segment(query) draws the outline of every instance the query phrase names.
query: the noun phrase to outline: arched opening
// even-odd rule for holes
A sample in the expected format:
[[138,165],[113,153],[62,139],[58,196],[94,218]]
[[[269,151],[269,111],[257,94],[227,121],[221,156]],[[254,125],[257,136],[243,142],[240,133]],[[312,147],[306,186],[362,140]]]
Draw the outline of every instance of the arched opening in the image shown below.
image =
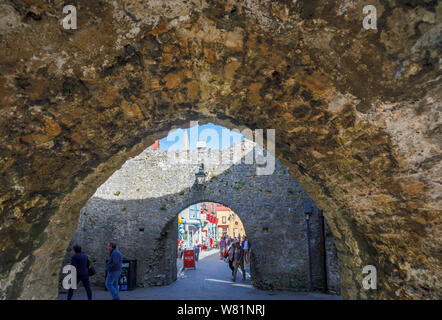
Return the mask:
[[[221,239],[231,239],[245,236],[246,234],[244,227],[240,219],[233,210],[220,204],[212,202],[205,202],[201,203],[197,203],[180,212],[178,216],[178,246],[184,248],[193,248],[200,245],[202,251],[206,249],[217,248]],[[182,253],[178,256],[182,259]],[[223,247],[226,247],[224,242]]]
[[[276,155],[324,212],[335,240],[341,264],[343,298],[436,299],[440,296],[439,260],[433,254],[439,251],[440,200],[440,40],[440,3],[436,1],[419,2],[383,1],[376,5],[380,17],[378,30],[366,30],[361,25],[364,4],[346,1],[201,1],[197,4],[179,0],[170,3],[122,0],[98,5],[90,1],[81,1],[84,19],[79,30],[65,30],[60,26],[61,6],[32,6],[25,1],[10,1],[2,4],[0,67],[1,118],[0,165],[0,297],[6,299],[55,298],[59,265],[74,231],[80,210],[102,184],[131,157],[141,152],[173,127],[186,125],[189,120],[212,121],[227,127],[276,128]],[[377,267],[377,290],[363,288],[364,267],[368,265]]]
[[[248,284],[250,283],[250,263],[251,243],[247,236],[245,228],[239,216],[231,209],[221,204],[212,202],[204,202],[202,203],[197,203],[180,212],[178,216],[178,274],[184,277],[187,270],[193,267],[204,268],[205,278],[209,270],[211,278],[220,278],[219,281],[227,283],[235,275],[234,279],[236,282],[236,275]],[[238,265],[235,272],[234,255],[233,245],[238,243],[242,249],[240,253],[241,257],[237,259]],[[195,273],[191,273],[187,276],[192,276],[196,278],[200,272]],[[225,269],[224,270],[218,266],[221,261]],[[216,288],[206,288],[211,291],[216,291]],[[205,281],[217,281],[215,280],[206,278]],[[201,263],[204,258],[210,258]],[[220,275],[216,273],[220,271]],[[204,292],[200,293],[204,296]]]
[[[99,276],[91,280],[92,284],[102,288],[104,284],[104,270],[107,252],[104,248],[109,240],[117,242],[125,257],[137,259],[137,284],[141,287],[168,285],[177,279],[177,266],[178,216],[191,206],[196,217],[207,211],[208,205],[212,214],[217,211],[214,203],[219,204],[219,212],[225,210],[232,218],[236,215],[254,248],[250,253],[250,264],[251,286],[266,290],[288,290],[300,292],[319,291],[340,294],[340,280],[337,253],[330,230],[325,222],[322,214],[298,182],[291,177],[286,167],[276,160],[268,174],[260,174],[259,166],[269,166],[270,162],[258,164],[254,161],[248,162],[248,155],[268,156],[268,152],[257,144],[247,139],[239,138],[223,148],[214,149],[198,146],[191,138],[190,149],[178,150],[163,149],[156,143],[128,161],[97,189],[94,195],[82,209],[76,230],[63,263],[69,263],[70,247],[75,243],[79,243],[90,256]],[[195,139],[201,142],[211,142],[204,130],[193,127],[197,132]],[[306,224],[305,203],[312,203],[312,219]],[[240,228],[232,226],[230,236],[243,235]],[[203,182],[199,184],[196,175],[204,167]],[[223,216],[218,223],[225,227],[229,217]],[[175,139],[182,145],[189,145],[187,139]],[[207,240],[200,231],[198,235],[198,241]],[[212,236],[224,231],[216,229]],[[193,247],[196,242],[187,240]],[[169,135],[176,137],[176,130]],[[186,137],[186,133],[181,132],[181,137]],[[202,226],[200,220],[195,222]]]

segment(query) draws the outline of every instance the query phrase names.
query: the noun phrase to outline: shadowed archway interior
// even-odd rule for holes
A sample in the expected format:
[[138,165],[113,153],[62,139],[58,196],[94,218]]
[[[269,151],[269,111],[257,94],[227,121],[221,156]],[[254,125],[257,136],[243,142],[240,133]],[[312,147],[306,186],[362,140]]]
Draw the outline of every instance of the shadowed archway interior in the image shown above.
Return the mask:
[[[246,163],[247,154],[262,154],[263,149],[248,139],[225,150],[196,150],[173,152],[175,162],[170,161],[171,153],[148,148],[139,155],[129,160],[102,185],[82,210],[78,225],[63,264],[69,263],[72,244],[79,244],[91,258],[98,273],[103,275],[107,253],[104,249],[108,240],[116,241],[124,255],[138,260],[137,283],[143,286],[166,285],[177,279],[177,215],[193,204],[204,202],[215,202],[223,204],[237,213],[253,246],[251,261],[252,284],[257,288],[302,291],[309,291],[308,253],[304,203],[312,201],[300,185],[289,175],[287,167],[276,161],[274,172],[270,175],[257,175],[257,165]],[[340,293],[338,258],[331,234],[325,240],[328,244],[326,269],[322,264],[320,218],[317,212],[311,218],[312,261],[314,290],[323,290],[326,276],[329,292]],[[203,185],[196,184],[195,175],[200,163],[191,160],[200,158],[208,177]],[[92,279],[94,285],[103,286],[103,276]],[[245,155],[234,160],[234,154],[242,149]],[[60,279],[64,278],[60,271]]]
[[[4,0],[0,5],[0,236],[0,299],[54,299],[57,295],[58,270],[76,227],[81,209],[101,185],[129,158],[138,154],[175,126],[187,126],[190,120],[218,123],[230,128],[276,128],[276,155],[325,214],[340,257],[343,298],[440,299],[440,204],[441,192],[440,107],[441,5],[439,1],[374,1],[378,14],[378,30],[366,30],[361,26],[363,3],[347,0],[319,1],[238,1],[228,0],[200,1],[96,1],[78,0],[78,30],[64,30],[60,24],[64,0],[34,2]],[[362,289],[364,265],[376,265],[378,277],[377,291]]]

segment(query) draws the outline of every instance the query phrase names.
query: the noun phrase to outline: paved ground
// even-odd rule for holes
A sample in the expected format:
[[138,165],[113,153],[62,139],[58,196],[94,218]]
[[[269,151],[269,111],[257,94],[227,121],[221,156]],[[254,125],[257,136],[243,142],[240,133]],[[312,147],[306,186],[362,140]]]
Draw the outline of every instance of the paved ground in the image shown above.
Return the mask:
[[[242,275],[238,271],[236,283],[231,281],[231,272],[227,263],[219,259],[218,250],[207,251],[200,254],[200,258],[195,270],[189,269],[178,272],[178,280],[167,286],[143,288],[139,288],[133,291],[128,291],[120,292],[120,296],[122,300],[231,300],[312,300],[341,299],[341,297],[319,293],[299,293],[283,291],[264,291],[251,287],[249,270],[246,266],[247,280],[242,282]],[[110,294],[102,288],[93,288],[93,299],[104,300],[110,300]],[[84,288],[80,287],[74,294],[73,299],[86,299],[86,294]],[[66,299],[66,294],[60,294],[59,299],[63,300]],[[182,267],[182,260],[178,260],[179,267]]]

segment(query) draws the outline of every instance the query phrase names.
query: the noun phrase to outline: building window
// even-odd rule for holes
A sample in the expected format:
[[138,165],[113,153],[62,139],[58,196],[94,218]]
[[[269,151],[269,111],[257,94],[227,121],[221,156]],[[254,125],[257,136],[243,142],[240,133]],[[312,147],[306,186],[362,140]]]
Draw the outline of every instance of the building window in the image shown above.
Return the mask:
[[225,224],[226,222],[226,218],[224,215],[222,218],[222,223]]

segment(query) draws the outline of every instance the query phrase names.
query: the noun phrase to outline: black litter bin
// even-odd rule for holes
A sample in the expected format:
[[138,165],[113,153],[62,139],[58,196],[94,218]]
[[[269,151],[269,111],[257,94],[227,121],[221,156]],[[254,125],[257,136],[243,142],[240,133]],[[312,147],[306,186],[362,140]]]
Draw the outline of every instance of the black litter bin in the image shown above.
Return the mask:
[[123,259],[122,268],[122,272],[119,280],[120,288],[121,291],[130,291],[135,289],[136,287],[136,269],[137,261],[136,259],[126,258],[127,259]]
[[[128,258],[123,258],[122,265],[122,272],[119,279],[119,290],[122,291],[130,291],[135,289],[136,287],[136,271],[137,261],[136,259]],[[106,271],[105,277],[107,276],[107,272]],[[107,292],[107,288],[105,288],[106,290]]]

